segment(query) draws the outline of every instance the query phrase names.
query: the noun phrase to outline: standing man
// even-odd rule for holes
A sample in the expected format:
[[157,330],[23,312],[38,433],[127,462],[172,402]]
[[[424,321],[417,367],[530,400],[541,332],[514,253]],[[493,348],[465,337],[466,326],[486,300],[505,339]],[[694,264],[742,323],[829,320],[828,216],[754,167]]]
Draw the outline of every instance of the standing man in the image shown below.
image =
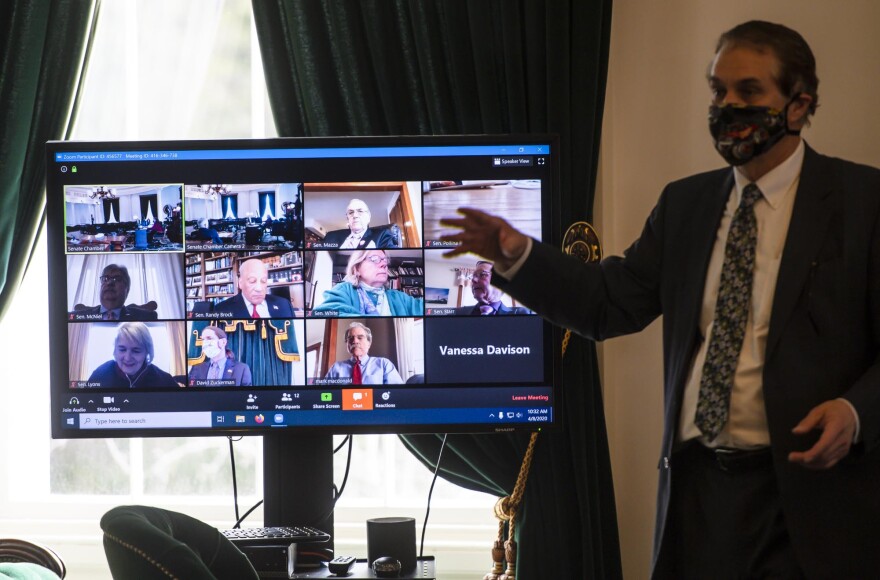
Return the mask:
[[[497,284],[553,321],[596,340],[639,331],[662,314],[664,339],[665,428],[661,452],[653,578],[871,578],[880,571],[880,316],[880,170],[817,154],[799,136],[818,104],[814,55],[800,34],[781,25],[752,20],[721,35],[709,73],[711,99],[709,126],[717,150],[732,167],[693,176],[667,185],[637,241],[621,256],[585,265],[519,233],[503,220],[472,209],[460,210],[464,217],[445,221],[464,230],[445,239],[462,243],[450,255],[475,252],[495,262]],[[560,282],[552,287],[537,283],[549,274]]]
[[499,289],[491,285],[492,273],[492,263],[485,261],[477,261],[471,279],[471,288],[473,296],[476,301],[475,305],[456,308],[455,314],[469,316],[492,316],[499,315],[532,314],[527,308],[506,306],[501,300],[503,292]]
[[239,293],[232,297],[219,302],[213,309],[214,313],[236,319],[257,318],[293,318],[294,314],[290,301],[278,296],[268,293],[268,266],[259,259],[253,258],[240,263],[238,277]]
[[358,322],[352,322],[345,332],[346,349],[351,356],[349,359],[335,362],[326,375],[325,379],[352,378],[352,384],[400,384],[404,382],[394,365],[389,359],[369,356],[369,351],[372,341],[372,333],[369,328]]
[[190,386],[252,386],[252,377],[250,369],[247,364],[235,360],[227,351],[226,347],[228,340],[226,332],[217,326],[208,326],[202,330],[201,337],[204,361],[192,367],[189,374]]
[[346,211],[347,229],[329,231],[322,241],[324,247],[335,247],[339,249],[368,249],[395,248],[399,246],[389,229],[374,229],[369,227],[371,216],[370,210],[364,201],[356,198],[349,201]]

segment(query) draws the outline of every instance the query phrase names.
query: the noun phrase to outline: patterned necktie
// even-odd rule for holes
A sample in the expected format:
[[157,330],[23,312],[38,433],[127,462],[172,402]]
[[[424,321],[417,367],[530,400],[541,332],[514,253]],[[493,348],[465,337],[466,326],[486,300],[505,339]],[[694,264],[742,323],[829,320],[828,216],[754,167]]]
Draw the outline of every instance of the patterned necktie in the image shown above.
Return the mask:
[[744,188],[739,207],[733,217],[727,239],[720,283],[716,302],[714,323],[702,373],[695,423],[702,433],[711,441],[715,439],[728,419],[731,388],[741,349],[751,300],[753,272],[757,237],[757,225],[753,205],[763,195],[755,184],[750,184]]
[[362,372],[360,366],[360,364],[357,360],[354,364],[352,374],[352,384],[362,384]]
[[484,304],[479,306],[480,314],[480,315],[485,316],[494,314],[495,310],[491,305]]

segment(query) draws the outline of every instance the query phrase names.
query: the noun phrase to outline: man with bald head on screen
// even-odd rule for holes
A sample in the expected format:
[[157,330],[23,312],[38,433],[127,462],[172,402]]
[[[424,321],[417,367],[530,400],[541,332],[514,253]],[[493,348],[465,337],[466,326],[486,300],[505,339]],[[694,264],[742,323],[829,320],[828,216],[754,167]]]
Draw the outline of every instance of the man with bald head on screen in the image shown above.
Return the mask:
[[268,268],[261,260],[253,258],[242,262],[239,267],[238,280],[239,293],[232,297],[222,301],[214,306],[213,312],[225,316],[238,319],[257,318],[293,318],[294,314],[290,302],[282,297],[271,295],[268,291]]
[[366,203],[362,200],[354,198],[349,203],[346,210],[347,229],[329,231],[322,241],[324,247],[335,247],[339,249],[359,249],[392,248],[398,247],[396,240],[388,229],[380,229],[370,228],[371,213]]

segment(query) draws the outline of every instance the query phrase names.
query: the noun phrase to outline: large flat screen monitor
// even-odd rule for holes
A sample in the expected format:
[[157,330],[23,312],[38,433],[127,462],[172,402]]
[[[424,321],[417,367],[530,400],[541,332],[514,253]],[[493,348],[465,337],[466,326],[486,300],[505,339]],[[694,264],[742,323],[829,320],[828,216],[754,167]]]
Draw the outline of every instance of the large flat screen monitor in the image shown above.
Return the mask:
[[47,146],[52,434],[55,438],[318,432],[338,433],[483,432],[542,429],[560,421],[559,345],[550,324],[491,285],[492,267],[472,255],[447,259],[442,218],[455,215],[459,206],[474,206],[503,216],[536,239],[552,241],[560,146],[553,135],[530,135],[139,142],[51,142]]

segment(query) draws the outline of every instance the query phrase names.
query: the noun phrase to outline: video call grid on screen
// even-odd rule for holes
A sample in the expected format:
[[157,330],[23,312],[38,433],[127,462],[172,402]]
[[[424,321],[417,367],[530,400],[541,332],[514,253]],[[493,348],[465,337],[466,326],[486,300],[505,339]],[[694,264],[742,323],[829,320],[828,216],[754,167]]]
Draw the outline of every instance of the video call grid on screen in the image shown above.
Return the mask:
[[[240,389],[322,388],[352,384],[341,363],[351,358],[345,338],[346,330],[366,328],[372,333],[369,356],[384,363],[387,373],[372,369],[364,384],[447,386],[478,385],[548,385],[547,334],[538,316],[504,296],[502,306],[512,317],[478,317],[472,274],[480,269],[478,257],[469,255],[450,260],[441,256],[451,245],[440,238],[454,231],[439,222],[465,204],[501,214],[537,240],[545,238],[546,221],[541,212],[550,183],[538,172],[494,165],[489,170],[417,169],[421,173],[448,179],[378,179],[367,172],[362,179],[306,179],[314,168],[298,180],[295,161],[268,173],[287,177],[267,184],[266,166],[279,163],[257,159],[246,163],[234,173],[261,175],[262,180],[232,179],[217,167],[202,179],[192,179],[193,164],[180,165],[177,179],[131,181],[144,165],[101,163],[101,168],[80,161],[73,184],[64,185],[64,244],[66,265],[67,381],[69,392],[92,388],[105,389],[139,388],[146,391]],[[124,327],[128,336],[145,327],[153,342],[152,366],[159,370],[124,384],[107,374]],[[348,280],[351,258],[374,259],[387,266],[386,293],[393,309],[366,315],[353,309],[362,298]],[[240,309],[249,290],[243,265],[269,279],[261,299],[269,310],[256,320]],[[219,342],[212,329],[221,329],[229,362],[214,379],[206,376],[205,343]],[[128,287],[117,319],[105,318],[102,277]],[[366,230],[359,239],[347,240],[355,225]],[[409,163],[399,162],[387,175],[396,177]],[[160,164],[146,172],[153,176],[169,168]],[[424,159],[406,160],[417,167],[426,164]],[[128,280],[120,283],[119,270],[125,270]],[[226,181],[223,185],[196,181]],[[348,292],[331,292],[338,285]]]

